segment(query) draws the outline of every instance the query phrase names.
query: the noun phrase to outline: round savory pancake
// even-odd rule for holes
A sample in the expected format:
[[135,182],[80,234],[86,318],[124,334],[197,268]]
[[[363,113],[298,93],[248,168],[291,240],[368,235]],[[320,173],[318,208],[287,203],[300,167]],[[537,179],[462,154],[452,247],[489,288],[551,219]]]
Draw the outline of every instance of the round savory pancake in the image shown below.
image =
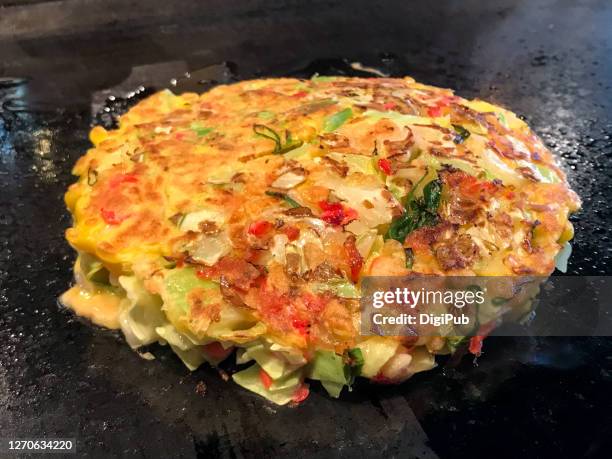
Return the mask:
[[[487,276],[550,275],[556,255],[574,233],[568,217],[581,204],[549,151],[523,121],[510,111],[483,101],[462,99],[449,90],[420,84],[409,78],[314,77],[309,80],[287,79],[253,80],[214,88],[205,94],[160,92],[141,102],[120,118],[119,128],[109,131],[96,126],[89,135],[94,145],[73,169],[79,180],[67,191],[66,202],[75,219],[65,237],[80,252],[79,271],[90,286],[106,282],[117,295],[126,295],[122,327],[134,320],[134,281],[142,284],[141,294],[158,300],[144,318],[155,316],[156,330],[148,340],[163,339],[179,349],[167,333],[178,333],[190,343],[185,349],[221,342],[223,351],[236,346],[248,349],[257,340],[284,350],[304,365],[324,350],[338,356],[357,348],[367,349],[358,333],[360,279],[364,276],[401,276],[412,273],[461,276]],[[365,362],[364,376],[376,378],[385,364],[391,381],[413,373],[419,347],[409,338],[382,339],[393,348],[379,366]],[[414,366],[403,374],[390,364],[393,354],[413,356],[400,361]],[[445,346],[443,342],[425,347],[430,354]],[[225,356],[221,351],[216,358],[204,353],[210,362]],[[131,343],[145,342],[135,334]]]

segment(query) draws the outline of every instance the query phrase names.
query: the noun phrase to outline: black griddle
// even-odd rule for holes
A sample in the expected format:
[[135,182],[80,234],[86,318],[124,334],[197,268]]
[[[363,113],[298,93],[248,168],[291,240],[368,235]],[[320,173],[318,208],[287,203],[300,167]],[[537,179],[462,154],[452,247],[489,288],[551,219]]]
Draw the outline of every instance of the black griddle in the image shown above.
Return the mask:
[[[286,75],[308,77],[315,73],[361,75],[349,64],[355,60],[394,76],[410,75],[422,82],[455,89],[459,95],[495,101],[522,115],[560,159],[572,185],[584,201],[583,210],[573,218],[577,233],[569,274],[612,275],[611,215],[612,181],[612,6],[609,1],[442,1],[438,2],[240,1],[133,2],[112,0],[95,4],[84,0],[0,2],[0,437],[75,437],[79,456],[94,457],[420,457],[609,457],[612,445],[612,340],[608,338],[491,338],[485,341],[485,353],[476,362],[469,356],[442,361],[436,370],[418,375],[401,386],[377,386],[362,382],[335,401],[314,383],[312,396],[299,408],[277,407],[221,378],[213,368],[202,368],[190,374],[166,348],[154,347],[155,361],[146,361],[130,350],[119,334],[84,323],[58,305],[55,298],[70,284],[73,253],[62,236],[70,221],[61,196],[72,179],[70,167],[88,147],[87,133],[93,121],[112,125],[114,116],[157,87],[204,90],[218,83],[257,77]],[[206,384],[206,395],[195,392],[200,380]]]

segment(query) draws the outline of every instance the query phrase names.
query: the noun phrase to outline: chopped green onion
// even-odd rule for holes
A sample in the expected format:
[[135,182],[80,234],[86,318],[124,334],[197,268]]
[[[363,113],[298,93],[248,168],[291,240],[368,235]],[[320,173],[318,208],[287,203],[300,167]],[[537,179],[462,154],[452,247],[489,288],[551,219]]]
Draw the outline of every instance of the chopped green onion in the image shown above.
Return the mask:
[[287,195],[283,193],[272,191],[266,191],[265,194],[269,196],[270,196],[284,200],[287,204],[293,208],[303,207],[299,204],[299,203],[291,198]]
[[281,149],[281,140],[279,134],[268,126],[261,124],[254,124],[253,129],[256,135],[266,138],[275,142],[275,146],[274,153]]
[[205,127],[202,126],[197,123],[193,123],[190,127],[197,135],[198,137],[202,137],[208,134],[213,131],[213,128],[209,128]]
[[273,112],[269,111],[260,111],[257,116],[262,119],[267,120],[269,120],[275,117],[275,115]]
[[349,119],[353,116],[353,110],[349,107],[334,114],[328,117],[325,121],[324,127],[324,131],[329,132],[334,131],[340,127]]
[[262,124],[254,124],[253,129],[256,135],[273,141],[275,144],[273,152],[275,154],[283,154],[299,147],[303,144],[303,141],[298,139],[294,140],[291,135],[290,131],[286,130],[285,133],[285,142],[284,145],[279,134],[271,128]]

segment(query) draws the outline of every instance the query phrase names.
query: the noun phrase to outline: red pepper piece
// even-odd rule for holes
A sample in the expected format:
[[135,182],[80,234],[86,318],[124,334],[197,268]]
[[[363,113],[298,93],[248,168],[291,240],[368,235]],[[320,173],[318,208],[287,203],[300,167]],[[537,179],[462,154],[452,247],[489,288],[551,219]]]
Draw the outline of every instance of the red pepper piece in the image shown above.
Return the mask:
[[442,113],[441,109],[443,108],[439,106],[434,106],[436,107],[431,107],[427,109],[428,116],[433,117],[440,117]]
[[309,388],[308,384],[303,383],[302,385],[297,388],[293,396],[292,401],[296,403],[300,403],[306,399],[309,395]]
[[378,160],[378,165],[379,169],[385,173],[387,175],[392,175],[392,168],[391,163],[388,159],[384,158],[382,158]]
[[261,369],[260,370],[260,374],[259,372],[260,379],[262,383],[266,389],[269,389],[273,382],[273,380],[270,376],[265,370]]
[[294,226],[290,225],[287,225],[283,227],[281,231],[288,237],[289,241],[293,241],[297,239],[299,237],[300,233],[300,229]]
[[475,336],[470,339],[469,348],[469,352],[474,355],[479,356],[481,355],[482,351],[484,336]]
[[358,218],[358,213],[355,209],[346,207],[344,209],[344,217],[341,223],[341,225],[345,225],[354,220]]
[[297,318],[292,320],[292,324],[295,329],[302,335],[306,335],[308,333],[309,323],[307,320]]
[[327,201],[320,201],[319,206],[323,211],[321,218],[326,222],[330,224],[336,225],[340,225],[344,218],[344,210],[342,204],[338,203],[331,203]]
[[335,225],[345,225],[358,217],[357,211],[351,208],[346,208],[340,203],[333,203],[326,201],[320,201],[319,206],[323,211],[320,217],[327,223]]
[[351,272],[351,280],[356,283],[359,279],[359,275],[363,265],[363,258],[358,250],[356,246],[356,238],[353,236],[349,236],[344,243],[344,247],[348,260]]
[[264,220],[259,220],[261,221],[256,221],[250,224],[248,229],[248,233],[259,238],[263,236],[271,230],[272,230],[273,226],[271,222]]

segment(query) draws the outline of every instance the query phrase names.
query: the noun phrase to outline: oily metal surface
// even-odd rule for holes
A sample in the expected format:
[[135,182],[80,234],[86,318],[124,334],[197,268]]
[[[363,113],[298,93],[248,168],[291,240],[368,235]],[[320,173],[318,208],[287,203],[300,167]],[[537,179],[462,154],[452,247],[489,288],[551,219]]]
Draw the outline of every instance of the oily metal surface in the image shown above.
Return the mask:
[[[454,457],[475,456],[607,457],[612,435],[612,342],[605,338],[493,338],[485,342],[485,353],[475,365],[471,357],[448,361],[396,388],[363,384],[334,401],[318,388],[299,409],[278,408],[224,380],[210,367],[189,373],[169,351],[155,346],[156,361],[143,361],[117,334],[79,321],[55,302],[71,280],[73,253],[62,237],[70,221],[62,200],[73,162],[88,148],[87,134],[94,112],[99,123],[112,123],[112,113],[99,115],[104,105],[121,111],[121,104],[104,102],[108,95],[121,96],[139,87],[166,88],[174,77],[178,89],[204,89],[218,82],[265,76],[356,73],[348,64],[356,60],[395,76],[410,75],[423,82],[453,88],[464,97],[480,96],[518,112],[559,156],[573,186],[584,200],[584,210],[573,218],[577,231],[570,268],[572,274],[612,274],[610,199],[612,195],[612,5],[605,1],[383,2],[262,2],[181,2],[164,11],[165,3],[155,0],[144,6],[116,0],[105,9],[88,8],[86,0],[62,1],[57,9],[42,1],[18,5],[0,0],[0,104],[0,436],[77,437],[79,454],[87,456],[195,457],[328,456]],[[206,395],[195,392],[200,380],[206,384]]]

